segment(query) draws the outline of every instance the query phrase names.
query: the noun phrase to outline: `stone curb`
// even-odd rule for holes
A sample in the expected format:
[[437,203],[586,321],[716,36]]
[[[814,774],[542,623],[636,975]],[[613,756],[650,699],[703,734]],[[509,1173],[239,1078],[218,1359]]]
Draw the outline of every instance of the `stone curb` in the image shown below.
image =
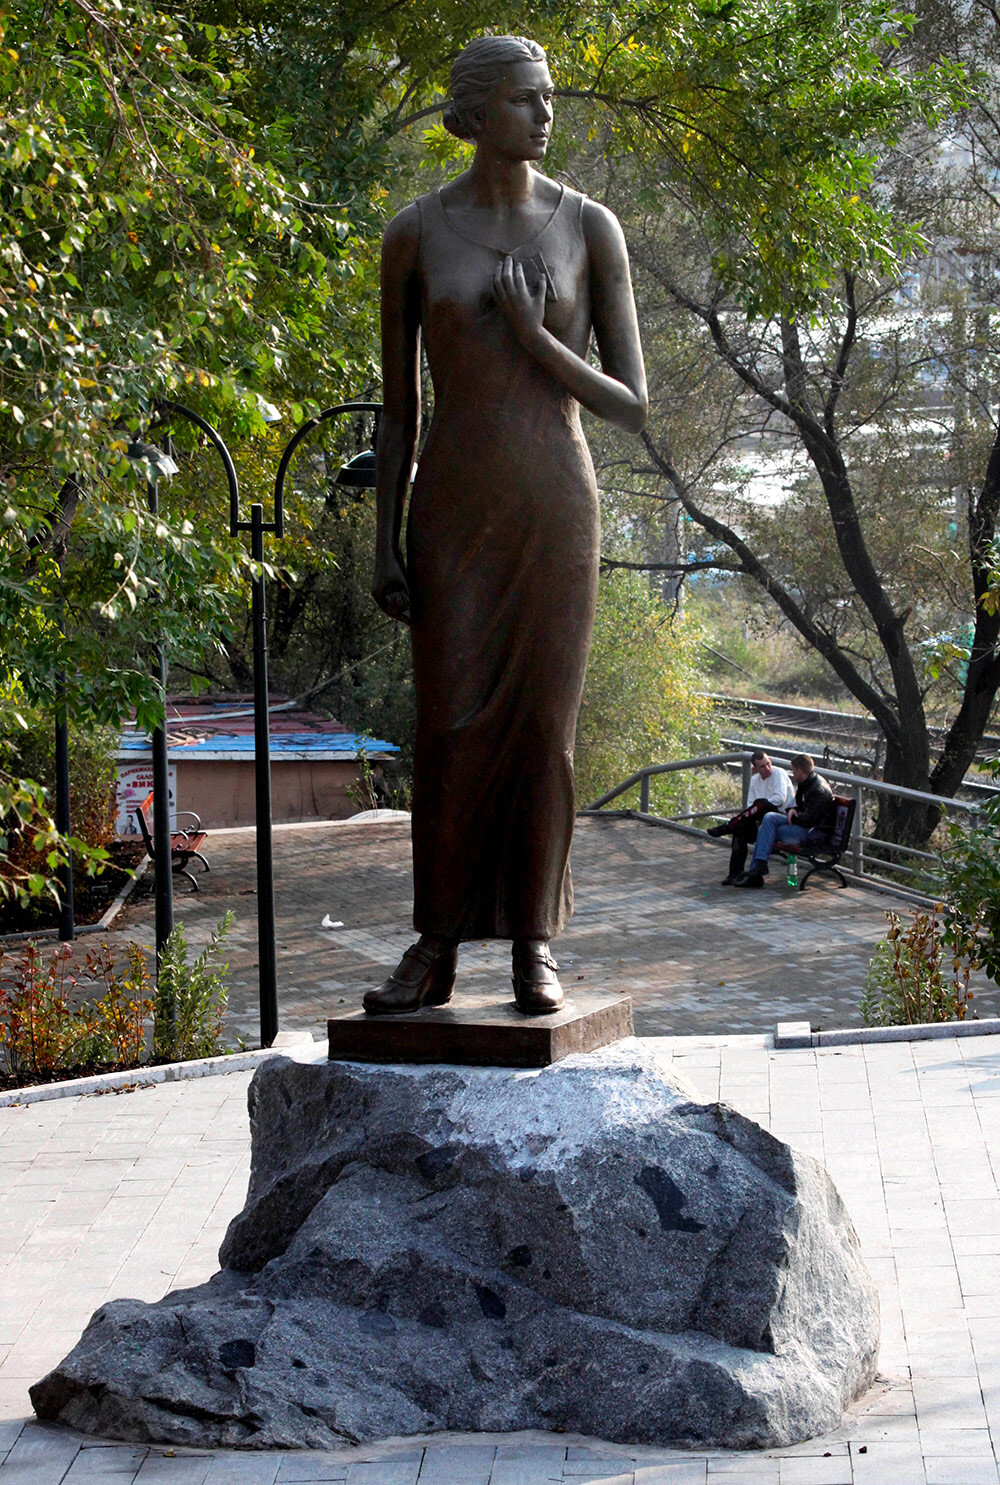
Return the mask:
[[909,1025],[843,1029],[812,1032],[809,1022],[791,1022],[777,1023],[774,1038],[774,1049],[808,1049],[818,1047],[917,1041],[988,1035],[1000,1032],[1000,1017],[993,1016],[976,1020],[928,1023]]
[[[144,875],[150,863],[149,858],[145,857],[126,881],[99,921],[95,923],[75,926],[74,938],[103,931],[109,927],[118,914],[138,882]],[[58,935],[59,930],[55,928],[43,928],[0,936],[0,946],[41,939],[47,939]]]
[[316,1044],[310,1032],[281,1032],[271,1047],[153,1066],[149,1065],[8,1091],[0,1093],[0,1108],[14,1107],[77,1096],[101,1094],[165,1083],[253,1070],[264,1060],[275,1055],[312,1057]]

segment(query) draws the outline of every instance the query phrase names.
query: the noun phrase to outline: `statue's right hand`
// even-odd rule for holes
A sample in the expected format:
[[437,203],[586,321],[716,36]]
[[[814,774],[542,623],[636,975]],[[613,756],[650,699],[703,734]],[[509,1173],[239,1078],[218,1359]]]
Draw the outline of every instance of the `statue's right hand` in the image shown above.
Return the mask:
[[386,557],[377,557],[371,591],[374,598],[381,609],[392,618],[409,626],[410,620],[410,597],[405,572],[399,559],[395,555]]

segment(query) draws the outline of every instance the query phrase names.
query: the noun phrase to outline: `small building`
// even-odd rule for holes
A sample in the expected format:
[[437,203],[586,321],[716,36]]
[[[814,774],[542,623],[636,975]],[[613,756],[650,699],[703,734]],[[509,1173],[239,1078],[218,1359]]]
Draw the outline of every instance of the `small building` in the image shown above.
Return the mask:
[[[194,811],[206,830],[255,824],[255,748],[252,696],[228,696],[207,698],[167,698],[167,738],[172,812]],[[282,698],[272,696],[270,724],[272,820],[283,822],[347,818],[368,807],[362,792],[361,758],[379,773],[400,751],[394,744],[353,733],[336,721],[300,709],[281,710]],[[117,831],[120,836],[137,833],[133,812],[152,789],[150,737],[130,729],[122,737],[118,754]]]

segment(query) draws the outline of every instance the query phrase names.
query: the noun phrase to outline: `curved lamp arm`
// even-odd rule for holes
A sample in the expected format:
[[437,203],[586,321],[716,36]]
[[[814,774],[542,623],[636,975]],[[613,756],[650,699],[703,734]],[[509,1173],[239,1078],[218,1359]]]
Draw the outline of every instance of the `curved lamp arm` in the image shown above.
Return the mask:
[[219,433],[204,417],[182,404],[167,400],[157,399],[153,406],[157,425],[162,426],[173,417],[180,416],[198,427],[207,437],[219,455],[226,475],[229,497],[231,535],[236,536],[239,531],[249,529],[249,523],[240,523],[239,518],[239,491],[238,478],[233,461],[227,446]]
[[307,435],[322,423],[343,414],[370,412],[376,414],[382,411],[382,404],[378,402],[362,401],[352,401],[327,408],[316,417],[309,419],[296,431],[283,452],[276,475],[274,491],[274,506],[275,520],[273,528],[279,537],[284,533],[283,492],[288,467],[297,448]]

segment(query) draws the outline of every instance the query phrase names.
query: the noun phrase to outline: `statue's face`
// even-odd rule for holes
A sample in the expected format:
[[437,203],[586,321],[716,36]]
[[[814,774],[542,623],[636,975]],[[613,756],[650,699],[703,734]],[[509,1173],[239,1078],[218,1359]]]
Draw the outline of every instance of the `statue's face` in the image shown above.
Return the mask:
[[514,160],[541,160],[546,153],[553,118],[552,101],[554,88],[545,62],[524,62],[511,65],[490,94],[479,139],[488,141],[498,153]]

